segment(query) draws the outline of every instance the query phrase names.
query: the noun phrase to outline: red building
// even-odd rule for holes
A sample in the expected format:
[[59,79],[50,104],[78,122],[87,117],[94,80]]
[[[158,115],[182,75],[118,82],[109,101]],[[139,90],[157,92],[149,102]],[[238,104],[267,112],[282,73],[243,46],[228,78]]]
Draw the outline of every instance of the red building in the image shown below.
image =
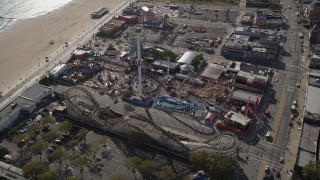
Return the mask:
[[234,86],[239,88],[254,92],[258,92],[262,91],[267,87],[267,83],[269,78],[267,76],[259,75],[242,71],[239,71],[234,80]]
[[116,33],[124,29],[125,21],[116,19],[112,19],[100,28],[100,31],[107,33]]
[[224,122],[218,122],[216,125],[218,128],[234,132],[234,133],[242,135],[246,134],[247,131],[251,124],[252,120],[249,118],[239,113],[237,113],[233,111],[230,111],[224,116],[223,121]]

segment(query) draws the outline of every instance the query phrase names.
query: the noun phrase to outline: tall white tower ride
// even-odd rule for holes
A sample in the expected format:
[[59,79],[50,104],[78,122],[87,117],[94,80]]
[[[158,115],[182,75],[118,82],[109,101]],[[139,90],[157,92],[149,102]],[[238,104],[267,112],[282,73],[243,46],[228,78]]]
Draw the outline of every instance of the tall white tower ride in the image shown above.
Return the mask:
[[141,29],[141,27],[137,27],[136,30],[137,36],[136,40],[137,38],[137,59],[138,71],[139,87],[139,96],[142,97],[142,77],[141,72],[142,74],[141,69],[142,64],[141,53],[140,37]]

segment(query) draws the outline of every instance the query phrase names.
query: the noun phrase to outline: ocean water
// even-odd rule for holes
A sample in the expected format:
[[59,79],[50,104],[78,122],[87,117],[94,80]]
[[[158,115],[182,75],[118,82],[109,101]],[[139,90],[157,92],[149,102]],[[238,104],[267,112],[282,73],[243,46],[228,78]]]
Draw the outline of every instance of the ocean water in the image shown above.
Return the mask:
[[34,18],[34,17],[42,15],[54,10],[72,1],[73,0],[0,0],[0,32],[6,30],[10,29],[10,25],[11,27],[17,20],[29,18]]

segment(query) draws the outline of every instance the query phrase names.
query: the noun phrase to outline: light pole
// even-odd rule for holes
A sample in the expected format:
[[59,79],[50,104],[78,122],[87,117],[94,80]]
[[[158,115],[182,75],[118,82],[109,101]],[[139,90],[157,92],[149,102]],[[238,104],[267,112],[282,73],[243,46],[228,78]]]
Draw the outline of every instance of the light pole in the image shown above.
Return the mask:
[[167,77],[169,80],[169,61],[170,57],[167,57]]

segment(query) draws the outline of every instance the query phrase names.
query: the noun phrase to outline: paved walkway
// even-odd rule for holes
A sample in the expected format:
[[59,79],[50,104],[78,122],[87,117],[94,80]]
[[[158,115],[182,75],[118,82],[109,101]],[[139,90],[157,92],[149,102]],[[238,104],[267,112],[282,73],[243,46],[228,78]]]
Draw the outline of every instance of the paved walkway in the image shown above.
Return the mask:
[[[304,71],[301,79],[300,86],[301,86],[298,90],[299,97],[298,95],[297,99],[298,103],[299,117],[295,119],[292,129],[290,131],[289,138],[287,146],[287,150],[285,153],[284,159],[285,161],[284,166],[281,173],[282,177],[288,177],[288,178],[293,174],[291,173],[287,173],[287,171],[293,171],[295,164],[298,150],[300,141],[301,126],[303,119],[303,115],[305,103],[305,99],[306,93],[308,87],[307,82],[308,84],[308,74]],[[307,64],[309,63],[305,62],[303,63]]]

